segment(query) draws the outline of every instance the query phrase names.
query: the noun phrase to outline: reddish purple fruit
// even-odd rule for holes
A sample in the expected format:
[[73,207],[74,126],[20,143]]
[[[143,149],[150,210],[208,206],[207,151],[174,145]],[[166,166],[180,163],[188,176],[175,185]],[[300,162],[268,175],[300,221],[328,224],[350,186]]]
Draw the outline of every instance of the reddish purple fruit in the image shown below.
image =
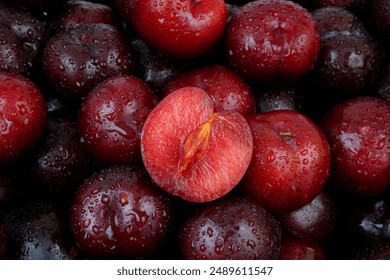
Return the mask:
[[171,80],[164,88],[161,93],[162,96],[166,96],[170,93],[183,87],[197,87],[202,89],[210,95],[215,105],[216,112],[221,111],[236,111],[240,113],[244,116],[248,116],[255,113],[255,102],[253,92],[247,83],[237,74],[228,68],[217,65],[213,65],[200,68],[184,73]]
[[336,226],[336,205],[329,193],[323,191],[318,195],[309,203],[297,210],[285,213],[280,216],[280,220],[283,230],[298,238],[319,242],[323,242],[329,239]]
[[234,199],[225,199],[213,202],[198,210],[184,222],[180,235],[180,246],[184,259],[278,259],[280,249],[281,231],[279,223],[275,220],[273,216],[258,203],[248,198],[236,198]]
[[204,202],[214,200],[223,196],[233,189],[239,182],[243,176],[249,164],[252,155],[253,145],[251,132],[245,119],[240,113],[233,111],[215,112],[214,104],[210,96],[204,91],[198,88],[186,87],[171,93],[158,104],[148,117],[143,128],[141,138],[141,151],[144,164],[154,181],[163,189],[169,193],[180,197],[186,200],[196,202]]
[[68,197],[73,195],[76,189],[82,182],[92,171],[93,163],[84,149],[80,141],[80,135],[77,129],[77,123],[61,118],[49,118],[47,125],[45,137],[42,140],[33,155],[31,155],[28,165],[29,174],[31,181],[39,184],[43,189],[51,194],[64,200],[64,196]]
[[4,220],[5,228],[8,234],[8,259],[25,260],[71,260],[80,258],[80,253],[69,231],[68,222],[60,210],[49,203],[41,201],[35,202],[30,201],[25,204],[16,206],[5,215]]
[[82,99],[98,84],[108,78],[122,74],[132,74],[135,70],[135,58],[131,47],[123,33],[118,29],[111,25],[105,24],[82,24],[70,29],[64,30],[57,33],[47,42],[42,54],[42,66],[45,77],[51,86],[62,96],[68,99],[78,101]]
[[0,74],[0,164],[2,165],[10,162],[18,158],[32,148],[40,139],[45,129],[47,116],[46,107],[46,103],[43,96],[38,88],[29,80],[21,76],[4,72]]
[[183,0],[163,1],[157,2],[153,0],[142,0],[122,1],[118,0],[117,5],[120,10],[128,10],[129,14],[125,18],[132,23],[139,36],[155,51],[171,58],[182,59],[194,58],[203,54],[212,48],[219,41],[223,34],[227,21],[227,10],[226,5],[223,0]]
[[142,81],[133,76],[118,76],[106,80],[91,91],[82,104],[79,116],[79,127],[81,136],[85,147],[93,159],[103,165],[116,165],[134,162],[141,161],[140,138],[141,131],[145,121],[149,114],[158,102],[157,98]]
[[74,238],[78,245],[90,258],[144,258],[154,253],[168,235],[172,225],[172,210],[170,200],[150,181],[143,169],[136,169],[124,166],[101,169],[82,184],[75,196],[70,209],[70,220],[71,228]]
[[355,97],[333,107],[324,118],[322,125],[323,130],[329,142],[332,154],[332,162],[331,179],[335,186],[352,193],[364,196],[373,196],[381,193],[390,186],[390,131],[388,128],[390,121],[390,103],[378,98],[370,97]]
[[2,6],[0,9],[0,70],[9,72],[26,76],[31,76],[37,70],[38,58],[44,44],[46,36],[46,24],[28,12],[24,10],[13,8],[6,6]]
[[254,150],[251,162],[243,181],[243,188],[253,198],[260,202],[267,208],[279,213],[292,211],[304,206],[315,198],[321,191],[328,179],[330,171],[330,153],[329,146],[321,130],[307,117],[295,111],[274,111],[268,113],[258,114],[247,118],[253,135]]
[[99,23],[110,24],[114,26],[119,26],[117,15],[111,7],[103,4],[80,0],[71,0],[66,3],[62,9],[57,21],[56,20],[55,26],[57,31],[74,27],[80,24],[86,24]]
[[248,3],[235,13],[228,25],[226,32],[225,45],[226,57],[231,66],[246,77],[252,80],[269,83],[292,82],[296,81],[313,67],[320,48],[320,41],[318,32],[314,21],[310,13],[302,7],[292,1],[278,0],[260,0]]

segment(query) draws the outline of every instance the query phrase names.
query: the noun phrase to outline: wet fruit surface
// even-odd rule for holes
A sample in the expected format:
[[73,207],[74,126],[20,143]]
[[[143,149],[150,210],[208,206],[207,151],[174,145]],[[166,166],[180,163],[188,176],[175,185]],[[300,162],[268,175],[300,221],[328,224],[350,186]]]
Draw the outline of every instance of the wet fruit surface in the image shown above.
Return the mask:
[[329,146],[323,134],[317,126],[303,115],[297,112],[283,110],[254,115],[247,119],[253,135],[254,150],[250,165],[246,172],[242,188],[267,208],[280,213],[295,210],[312,201],[320,192],[327,181],[330,170],[330,153]]
[[227,199],[218,201],[205,207],[194,214],[185,221],[180,237],[181,250],[184,258],[189,259],[273,259],[278,258],[280,247],[281,231],[279,223],[275,220],[271,213],[266,210],[259,204],[248,198],[243,198],[231,200]]
[[76,245],[70,236],[67,220],[60,213],[56,208],[46,202],[31,202],[26,205],[15,208],[8,212],[4,219],[5,228],[8,235],[8,242],[9,258],[13,259],[26,260],[32,259],[49,260],[78,259],[79,255],[79,251]]
[[89,255],[95,258],[143,258],[153,254],[170,231],[172,220],[172,211],[170,201],[156,186],[152,184],[143,170],[123,166],[105,169],[101,170],[85,181],[76,194],[70,209],[70,220],[72,233],[79,247]]
[[[89,260],[120,259],[176,260],[189,259],[291,259],[296,260],[389,259],[390,135],[390,81],[389,0],[104,0],[2,0],[0,7],[0,259],[85,259]],[[86,271],[92,279],[98,267]],[[41,278],[50,269],[42,269],[37,276]],[[364,269],[372,277],[377,270]],[[25,271],[18,266],[11,274]]]
[[157,52],[169,57],[180,59],[186,59],[196,57],[204,53],[213,47],[222,36],[227,22],[227,13],[226,4],[221,0],[205,0],[201,1],[193,0],[184,0],[162,1],[158,2],[151,0],[135,0],[130,4],[125,1],[117,1],[119,6],[123,9],[130,5],[129,12],[129,18],[125,18],[131,22],[141,38]]
[[15,160],[28,150],[32,148],[39,140],[43,133],[46,125],[46,104],[43,96],[38,88],[30,81],[24,77],[4,72],[0,74],[0,139],[0,160],[3,164]]
[[322,124],[323,130],[327,137],[333,154],[332,163],[331,179],[337,187],[359,195],[365,195],[372,196],[380,193],[389,187],[390,179],[390,162],[388,156],[390,152],[390,133],[387,128],[390,121],[390,103],[373,97],[356,97],[338,105],[330,111],[324,119]]
[[308,11],[290,1],[273,1],[265,0],[248,3],[233,16],[228,25],[225,41],[225,49],[227,60],[232,67],[249,79],[268,83],[271,82],[294,82],[312,68],[320,47],[319,36],[317,29],[313,20]]
[[140,138],[141,131],[144,123],[149,114],[158,102],[156,97],[142,81],[133,76],[122,76],[109,79],[96,87],[88,96],[82,104],[79,115],[79,127],[84,146],[92,157],[99,163],[103,165],[115,165],[141,161]]
[[99,83],[110,77],[122,74],[132,74],[135,70],[135,60],[133,56],[133,52],[125,37],[120,30],[109,24],[84,24],[56,33],[47,43],[42,54],[43,71],[50,85],[60,94],[68,99],[75,100],[80,100]]

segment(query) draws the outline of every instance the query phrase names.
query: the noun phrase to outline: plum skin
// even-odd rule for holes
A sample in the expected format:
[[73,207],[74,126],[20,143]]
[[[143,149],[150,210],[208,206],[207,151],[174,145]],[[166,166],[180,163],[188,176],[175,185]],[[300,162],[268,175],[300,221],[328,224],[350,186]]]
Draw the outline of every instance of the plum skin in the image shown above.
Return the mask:
[[234,14],[227,27],[224,44],[226,56],[226,59],[232,68],[236,70],[248,79],[258,82],[265,83],[291,83],[296,81],[313,68],[316,58],[320,49],[320,37],[314,21],[310,13],[302,7],[291,1],[286,1],[282,0],[278,1],[261,0],[248,3]]
[[216,201],[211,202],[202,208],[200,208],[185,221],[182,226],[179,237],[182,254],[185,259],[277,259],[279,255],[281,238],[281,230],[280,225],[270,212],[266,210],[258,203],[247,197],[241,197],[237,198],[226,198]]
[[390,154],[390,132],[388,128],[390,121],[390,103],[384,100],[378,98],[365,96],[361,96],[346,100],[333,107],[324,117],[322,121],[321,126],[329,142],[332,154],[332,160],[331,181],[335,187],[360,196],[372,196],[380,194],[390,186],[390,159],[388,155]]
[[313,200],[322,190],[329,178],[331,156],[329,146],[325,137],[319,127],[306,116],[295,111],[285,110],[280,110],[254,115],[247,118],[253,137],[254,149],[252,159],[241,184],[243,190],[256,200],[261,202],[265,207],[279,214],[296,210]]
[[79,129],[83,141],[83,145],[91,157],[104,166],[125,164],[141,162],[140,136],[142,129],[144,123],[149,114],[158,102],[157,98],[147,85],[139,79],[134,76],[115,76],[106,80],[95,87],[88,95],[82,103],[78,118]]
[[38,143],[44,132],[47,120],[47,115],[46,102],[41,92],[32,81],[22,76],[10,73],[2,72],[0,75],[0,130],[0,164],[7,164],[15,160],[24,154]]
[[173,216],[171,201],[150,181],[145,169],[127,166],[116,166],[102,169],[90,177],[81,185],[72,202],[69,213],[72,234],[80,249],[93,258],[144,258],[153,254],[165,239],[171,229]]

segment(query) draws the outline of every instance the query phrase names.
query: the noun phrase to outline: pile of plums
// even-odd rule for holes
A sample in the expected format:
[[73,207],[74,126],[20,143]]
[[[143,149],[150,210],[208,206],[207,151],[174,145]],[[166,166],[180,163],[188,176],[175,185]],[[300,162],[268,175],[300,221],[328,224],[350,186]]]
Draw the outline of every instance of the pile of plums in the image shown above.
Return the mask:
[[0,259],[382,259],[390,259],[390,0],[234,0],[60,0],[2,0],[0,4]]

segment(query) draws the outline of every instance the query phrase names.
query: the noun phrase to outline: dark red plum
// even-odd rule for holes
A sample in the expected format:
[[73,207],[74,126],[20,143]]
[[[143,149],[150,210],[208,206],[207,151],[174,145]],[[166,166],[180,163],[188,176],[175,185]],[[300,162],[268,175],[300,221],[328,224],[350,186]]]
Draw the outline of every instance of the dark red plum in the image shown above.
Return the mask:
[[264,83],[274,83],[278,84],[287,82],[291,83],[296,81],[309,71],[313,67],[320,48],[320,42],[318,30],[310,13],[301,6],[291,1],[285,1],[261,0],[251,2],[245,5],[238,11],[234,15],[228,24],[225,37],[225,47],[226,59],[233,69],[237,70],[241,74],[248,79]]
[[346,96],[361,94],[370,90],[374,87],[382,68],[382,56],[376,44],[366,41],[356,36],[340,34],[335,36],[327,38],[321,41],[321,49],[313,71],[317,82],[328,90],[328,94],[339,94]]
[[279,214],[296,210],[311,202],[323,189],[329,177],[331,156],[329,146],[324,135],[318,126],[306,116],[298,112],[290,110],[278,110],[254,115],[247,118],[253,137],[253,153],[252,158],[241,185],[244,191],[267,208]]
[[173,59],[186,59],[195,58],[205,53],[215,46],[222,37],[227,23],[227,9],[224,0],[205,0],[201,1],[185,0],[160,1],[158,5],[152,0],[134,0],[128,3],[130,1],[116,1],[119,10],[127,11],[130,13],[123,13],[126,20],[131,22],[140,38],[152,49],[156,52]]
[[119,166],[100,170],[82,184],[75,196],[70,209],[70,219],[71,229],[75,240],[80,248],[91,258],[145,258],[154,253],[168,235],[173,221],[171,201],[152,183],[144,169],[136,169],[125,166]]
[[278,110],[291,110],[301,112],[303,112],[304,108],[304,104],[303,97],[294,87],[289,87],[280,87],[262,88],[255,90],[256,104],[256,109],[257,113],[264,113],[273,111]]
[[336,226],[336,206],[330,194],[325,191],[323,191],[314,198],[311,202],[299,209],[280,215],[280,220],[283,231],[288,233],[298,238],[306,240],[310,240],[321,243],[329,239],[333,232]]
[[62,9],[62,11],[58,17],[58,19],[55,23],[55,27],[57,31],[74,27],[80,24],[88,24],[97,23],[110,24],[114,26],[119,26],[120,22],[116,13],[110,6],[104,4],[91,2],[92,1],[75,0],[71,0],[66,3]]
[[57,33],[49,40],[43,50],[42,57],[42,64],[43,72],[50,86],[52,86],[56,92],[67,99],[75,101],[80,101],[98,84],[111,77],[122,74],[131,74],[135,72],[136,60],[132,49],[125,35],[117,28],[111,25],[102,24],[86,24],[78,25],[73,28],[64,30]]
[[108,79],[100,84],[91,91],[84,101],[81,107],[78,120],[80,133],[83,140],[83,145],[93,159],[102,165],[116,165],[132,163],[141,161],[140,135],[145,121],[152,110],[158,102],[157,96],[152,92],[146,84],[134,76],[119,76]]
[[353,98],[347,100],[334,106],[326,115],[322,121],[321,127],[325,134],[329,143],[331,149],[332,157],[331,181],[335,187],[360,196],[372,196],[377,195],[385,191],[390,185],[390,159],[388,155],[390,154],[390,131],[387,126],[390,122],[390,103],[381,99],[373,97],[362,96]]
[[30,156],[30,160],[27,166],[29,175],[32,181],[43,187],[45,191],[58,198],[65,199],[65,197],[72,197],[78,186],[83,182],[86,177],[90,176],[94,166],[93,162],[88,156],[87,152],[83,149],[76,123],[62,118],[55,118],[51,117],[48,121],[45,137],[37,148],[33,155]]
[[44,45],[46,37],[46,26],[45,22],[37,18],[33,15],[26,11],[6,6],[0,6],[0,13],[0,70],[9,72],[26,76],[31,76],[38,69],[37,65],[39,61],[38,56]]
[[159,56],[152,51],[140,38],[136,37],[131,43],[135,51],[138,56],[139,61],[136,75],[140,77],[151,89],[158,93],[162,90],[166,83],[174,77],[181,73],[184,66],[179,65],[163,57]]
[[180,235],[180,243],[182,254],[185,259],[277,259],[279,255],[281,238],[281,230],[280,226],[271,213],[266,210],[258,203],[248,198],[237,198],[233,199],[224,199],[213,202],[199,209],[184,222]]
[[40,91],[33,82],[28,79],[18,75],[4,72],[0,73],[0,164],[3,165],[15,160],[35,146],[43,135],[46,126],[47,118],[47,112],[45,99]]
[[70,234],[67,220],[59,210],[47,202],[27,202],[29,203],[14,208],[7,213],[4,218],[5,228],[8,234],[8,259],[27,260],[67,260],[80,258],[80,253]]
[[341,7],[337,6],[326,6],[313,10],[311,13],[315,21],[322,40],[338,35],[349,35],[361,38],[365,41],[373,40],[371,36],[363,23],[356,15],[349,11]]
[[369,0],[314,0],[313,2],[313,6],[317,8],[325,7],[330,6],[334,6],[343,8],[356,14],[362,15],[369,9],[371,1]]

